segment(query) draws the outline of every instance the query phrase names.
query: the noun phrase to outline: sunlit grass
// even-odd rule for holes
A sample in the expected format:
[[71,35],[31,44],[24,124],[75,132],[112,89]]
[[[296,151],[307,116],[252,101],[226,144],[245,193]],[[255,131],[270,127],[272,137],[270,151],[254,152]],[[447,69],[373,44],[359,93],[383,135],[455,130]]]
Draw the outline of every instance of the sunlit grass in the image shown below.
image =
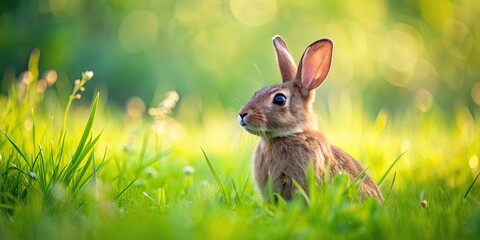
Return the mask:
[[0,239],[141,239],[145,238],[256,239],[298,238],[302,239],[347,238],[435,238],[452,239],[473,238],[480,233],[480,194],[478,187],[480,136],[479,117],[473,115],[466,106],[461,106],[452,114],[434,104],[427,112],[421,111],[412,104],[404,111],[381,110],[374,114],[366,114],[354,95],[330,93],[328,100],[320,96],[317,105],[321,128],[332,142],[358,158],[375,181],[380,184],[387,201],[382,205],[371,199],[360,204],[356,197],[356,185],[348,182],[348,177],[341,175],[328,184],[318,186],[310,173],[308,192],[299,192],[290,203],[280,200],[277,204],[264,202],[254,187],[250,174],[250,158],[257,139],[243,132],[233,123],[237,112],[219,107],[204,106],[202,110],[192,113],[196,101],[179,101],[179,109],[174,118],[171,112],[178,99],[171,93],[161,105],[150,109],[149,114],[129,114],[117,109],[109,109],[101,94],[90,100],[77,101],[75,96],[84,86],[89,87],[87,72],[76,84],[69,98],[61,99],[48,93],[55,93],[54,87],[39,88],[38,54],[33,52],[28,72],[11,89],[7,96],[0,96],[0,131]]

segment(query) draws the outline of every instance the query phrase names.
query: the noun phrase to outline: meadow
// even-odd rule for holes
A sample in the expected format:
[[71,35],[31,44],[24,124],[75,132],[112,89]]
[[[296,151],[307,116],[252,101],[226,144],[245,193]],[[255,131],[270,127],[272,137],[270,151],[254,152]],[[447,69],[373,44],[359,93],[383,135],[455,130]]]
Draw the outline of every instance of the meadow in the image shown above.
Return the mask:
[[[402,115],[380,110],[374,120],[362,115],[362,106],[351,98],[359,97],[344,93],[330,98],[327,103],[319,104],[322,128],[331,141],[357,156],[380,186],[386,200],[381,206],[374,199],[359,203],[356,197],[356,187],[343,174],[321,187],[311,180],[307,195],[300,194],[291,202],[268,203],[263,201],[254,187],[250,175],[250,156],[257,139],[242,132],[235,122],[236,113],[227,111],[210,114],[207,108],[192,119],[191,111],[179,112],[173,118],[172,109],[193,106],[175,106],[179,98],[177,93],[169,92],[156,108],[148,108],[149,117],[139,114],[143,109],[133,104],[124,111],[109,108],[99,92],[90,100],[81,97],[95,79],[93,72],[85,71],[76,82],[68,98],[60,98],[54,89],[56,73],[49,71],[39,77],[38,56],[34,50],[29,63],[29,69],[10,90],[8,95],[0,97],[2,125],[0,143],[1,202],[0,235],[2,239],[124,239],[142,238],[205,239],[243,239],[292,238],[296,239],[343,238],[473,239],[480,234],[480,192],[478,188],[479,120],[466,108],[461,108],[451,117],[434,106],[429,112],[419,114],[419,109],[409,109]],[[350,111],[335,111],[339,106]]]
[[[40,0],[36,1],[5,1],[0,4],[0,114],[0,239],[477,239],[480,234],[480,80],[479,0],[406,1],[264,0],[191,0],[137,1]],[[380,188],[386,200],[382,205],[372,199],[360,203],[356,196],[358,184],[341,175],[322,185],[317,185],[309,174],[307,191],[299,191],[291,202],[269,203],[260,197],[251,177],[251,159],[258,137],[249,134],[237,124],[238,109],[261,87],[278,83],[280,79],[270,39],[278,33],[284,37],[296,61],[309,43],[321,38],[331,38],[334,43],[332,68],[326,82],[318,89],[314,106],[320,129],[332,143],[357,158]]]

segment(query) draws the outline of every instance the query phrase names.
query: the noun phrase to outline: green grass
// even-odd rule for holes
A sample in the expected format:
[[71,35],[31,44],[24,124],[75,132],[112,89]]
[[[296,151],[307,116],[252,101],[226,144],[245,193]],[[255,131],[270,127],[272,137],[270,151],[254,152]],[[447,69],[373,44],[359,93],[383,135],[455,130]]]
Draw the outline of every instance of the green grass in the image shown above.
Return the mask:
[[[28,79],[13,86],[7,96],[0,96],[0,155],[0,239],[156,239],[163,238],[186,239],[350,239],[354,238],[411,239],[474,239],[480,235],[480,192],[478,188],[478,157],[480,153],[480,125],[478,116],[474,116],[466,106],[461,106],[453,113],[442,110],[434,105],[430,111],[423,113],[412,107],[405,113],[380,111],[375,119],[371,119],[362,111],[362,106],[353,104],[350,111],[335,111],[341,103],[318,104],[321,127],[332,142],[358,157],[369,173],[380,185],[387,201],[381,206],[374,199],[359,204],[355,196],[356,185],[349,183],[346,176],[340,175],[330,183],[320,186],[313,184],[314,179],[310,173],[308,193],[300,191],[291,203],[280,201],[275,205],[264,202],[254,187],[250,174],[250,157],[257,139],[228,124],[235,120],[235,113],[217,107],[200,112],[198,117],[193,119],[187,103],[182,104],[174,120],[167,110],[154,118],[143,116],[135,118],[112,108],[97,93],[90,104],[86,99],[76,100],[83,86],[90,87],[85,73],[66,100],[57,96],[53,85],[43,92],[38,90],[38,53],[31,56]],[[421,206],[422,199],[428,202],[426,207]],[[195,171],[183,169],[191,165]],[[224,134],[233,129],[238,132]]]

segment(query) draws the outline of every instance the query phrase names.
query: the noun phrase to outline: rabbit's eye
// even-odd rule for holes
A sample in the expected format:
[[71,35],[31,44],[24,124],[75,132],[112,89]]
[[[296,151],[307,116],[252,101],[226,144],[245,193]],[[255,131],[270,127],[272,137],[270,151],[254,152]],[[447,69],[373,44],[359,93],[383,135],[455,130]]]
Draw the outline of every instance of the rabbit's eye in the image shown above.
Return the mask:
[[286,96],[284,95],[285,94],[279,93],[274,96],[273,103],[277,105],[284,106],[286,102]]

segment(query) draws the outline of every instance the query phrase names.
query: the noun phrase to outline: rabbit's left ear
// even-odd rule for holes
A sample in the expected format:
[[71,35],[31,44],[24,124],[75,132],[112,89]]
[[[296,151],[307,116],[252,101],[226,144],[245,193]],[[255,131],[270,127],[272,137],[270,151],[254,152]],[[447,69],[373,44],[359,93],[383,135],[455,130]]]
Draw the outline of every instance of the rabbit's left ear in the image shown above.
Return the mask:
[[296,76],[297,68],[293,58],[290,53],[284,40],[278,35],[275,35],[272,40],[275,50],[277,61],[283,82],[294,80],[295,76]]
[[315,42],[308,46],[303,55],[299,65],[298,71],[296,76],[296,80],[300,80],[303,85],[310,91],[319,87],[323,83],[327,76],[329,72],[331,64],[333,47],[333,42],[328,39],[322,39]]

